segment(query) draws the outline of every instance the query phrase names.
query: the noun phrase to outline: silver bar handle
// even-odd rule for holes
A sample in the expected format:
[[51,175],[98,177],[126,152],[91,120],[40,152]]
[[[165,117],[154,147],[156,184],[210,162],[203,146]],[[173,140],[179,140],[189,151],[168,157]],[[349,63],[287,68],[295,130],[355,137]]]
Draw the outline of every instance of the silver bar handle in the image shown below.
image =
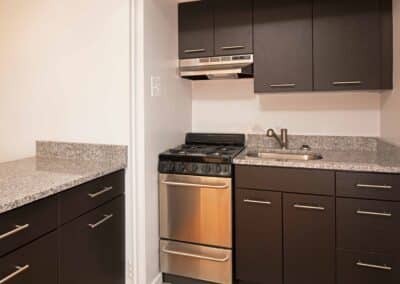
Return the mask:
[[225,262],[229,260],[229,255],[223,258],[216,258],[208,256],[199,255],[197,254],[187,253],[171,250],[164,248],[163,251],[165,253],[175,255],[182,256],[199,259],[212,261],[217,262]]
[[357,266],[369,268],[378,269],[387,271],[391,271],[392,269],[392,267],[385,265],[377,265],[373,264],[365,263],[361,261],[358,261],[356,264]]
[[315,210],[320,211],[324,211],[325,209],[325,207],[319,206],[313,206],[298,204],[294,204],[293,207],[298,209]]
[[184,50],[184,53],[190,54],[191,53],[197,53],[204,52],[207,50],[205,49],[187,49],[189,50]]
[[382,212],[384,213],[379,212],[367,211],[361,210],[357,210],[356,213],[360,215],[378,216],[385,217],[392,217],[392,214],[390,213]]
[[203,184],[191,183],[180,182],[166,181],[162,181],[163,184],[167,185],[183,187],[198,187],[216,189],[225,189],[229,187],[230,186],[228,184],[218,185],[216,185]]
[[20,274],[29,269],[30,265],[26,265],[24,266],[17,266],[15,267],[16,271],[3,278],[0,280],[0,284],[3,284]]
[[296,87],[296,84],[294,83],[289,83],[285,84],[270,84],[269,86],[272,88],[291,88]]
[[[26,225],[15,225],[15,229],[12,230],[1,235],[0,236],[0,240],[2,240],[17,233],[26,229],[31,225],[28,224],[24,224]],[[1,281],[0,283],[1,284]]]
[[390,185],[381,185],[365,184],[356,184],[356,187],[359,188],[376,189],[392,189],[392,186]]
[[252,200],[250,199],[244,199],[243,202],[248,203],[257,204],[266,205],[270,205],[273,204],[269,201]]
[[361,85],[362,83],[362,81],[335,81],[331,83],[335,86],[355,85]]
[[223,50],[229,50],[244,49],[245,47],[246,46],[239,45],[235,46],[224,46],[220,48]]
[[106,214],[105,213],[104,218],[97,222],[93,224],[88,224],[88,226],[92,229],[94,229],[102,224],[113,217],[113,214]]
[[111,186],[107,187],[104,188],[104,189],[94,193],[90,193],[87,195],[91,198],[95,198],[108,192],[112,190],[114,188]]

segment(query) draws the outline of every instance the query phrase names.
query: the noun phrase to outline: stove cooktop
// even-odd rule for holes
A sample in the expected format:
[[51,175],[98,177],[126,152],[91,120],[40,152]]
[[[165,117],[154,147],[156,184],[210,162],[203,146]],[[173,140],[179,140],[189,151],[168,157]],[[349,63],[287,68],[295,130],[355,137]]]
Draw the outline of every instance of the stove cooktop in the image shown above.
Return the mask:
[[164,173],[185,174],[211,176],[231,176],[231,164],[235,156],[239,154],[244,148],[244,135],[240,134],[203,134],[189,133],[186,137],[186,144],[184,144],[166,151],[159,155],[159,172]]

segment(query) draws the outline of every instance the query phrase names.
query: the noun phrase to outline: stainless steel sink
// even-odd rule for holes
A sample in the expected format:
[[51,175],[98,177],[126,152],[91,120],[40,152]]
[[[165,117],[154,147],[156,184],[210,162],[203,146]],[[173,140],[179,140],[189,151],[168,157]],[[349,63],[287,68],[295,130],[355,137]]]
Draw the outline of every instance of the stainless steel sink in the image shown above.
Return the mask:
[[294,153],[286,152],[288,153],[278,152],[250,152],[246,154],[249,157],[254,157],[263,159],[276,160],[291,160],[302,161],[319,160],[323,158],[321,155],[313,153]]

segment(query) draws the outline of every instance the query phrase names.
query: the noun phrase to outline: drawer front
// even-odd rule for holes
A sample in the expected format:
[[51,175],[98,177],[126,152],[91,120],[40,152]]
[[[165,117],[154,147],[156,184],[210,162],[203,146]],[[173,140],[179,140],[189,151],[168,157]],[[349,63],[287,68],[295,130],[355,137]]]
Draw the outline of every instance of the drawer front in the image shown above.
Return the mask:
[[253,283],[271,283],[278,284],[282,283],[282,194],[277,192],[235,189],[235,194],[235,229],[236,251],[236,279],[242,281],[247,281]]
[[400,283],[399,262],[399,258],[397,257],[377,254],[370,254],[337,250],[337,284],[396,284]]
[[124,278],[125,262],[124,197],[119,197],[61,227],[59,230],[59,251],[60,267],[59,284],[86,284],[90,283],[103,284],[124,284]]
[[283,194],[284,252],[284,258],[285,284],[296,284],[301,283],[318,284],[322,283],[327,284],[334,284],[335,274],[335,209],[333,197],[303,195],[295,194]]
[[0,259],[0,283],[9,284],[53,284],[57,283],[58,278],[57,275],[57,236],[56,232],[54,232],[40,239],[39,239],[28,245],[19,249],[12,253]]
[[336,207],[337,205],[337,243],[339,248],[361,250],[376,252],[387,252],[391,253],[400,249],[400,203],[395,202],[379,201],[339,198],[337,198]]
[[373,199],[400,201],[400,175],[386,174],[358,173],[338,172],[336,174],[336,190],[337,196]]
[[266,167],[246,166],[236,166],[235,169],[236,183],[236,187],[252,189],[260,189],[274,191],[279,191],[297,193],[305,193],[325,195],[334,195],[334,172],[328,171],[281,168]]
[[232,248],[232,187],[230,178],[223,178],[192,176],[164,174],[160,174],[159,179],[159,195],[160,237],[166,239],[171,239],[184,242],[195,243],[228,248]]
[[103,204],[120,195],[124,192],[124,171],[122,170],[108,175],[89,182],[76,187],[59,195],[59,206],[61,223],[65,223]]
[[214,248],[210,247],[170,241],[160,240],[160,256],[161,270],[163,273],[167,273],[210,282],[228,284],[232,283],[232,254],[231,250]]
[[39,237],[52,230],[56,229],[57,225],[57,201],[55,197],[50,197],[16,209],[0,215],[0,256],[5,254]]

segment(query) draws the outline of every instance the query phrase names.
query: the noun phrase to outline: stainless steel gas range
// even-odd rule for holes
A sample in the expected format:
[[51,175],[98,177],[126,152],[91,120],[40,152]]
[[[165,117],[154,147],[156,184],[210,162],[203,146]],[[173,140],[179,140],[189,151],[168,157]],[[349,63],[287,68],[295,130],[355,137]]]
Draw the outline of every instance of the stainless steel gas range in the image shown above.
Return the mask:
[[185,144],[160,154],[159,159],[160,223],[160,251],[161,269],[163,273],[217,283],[232,283],[232,159],[241,152],[244,146],[245,138],[243,134],[204,134],[188,133]]

